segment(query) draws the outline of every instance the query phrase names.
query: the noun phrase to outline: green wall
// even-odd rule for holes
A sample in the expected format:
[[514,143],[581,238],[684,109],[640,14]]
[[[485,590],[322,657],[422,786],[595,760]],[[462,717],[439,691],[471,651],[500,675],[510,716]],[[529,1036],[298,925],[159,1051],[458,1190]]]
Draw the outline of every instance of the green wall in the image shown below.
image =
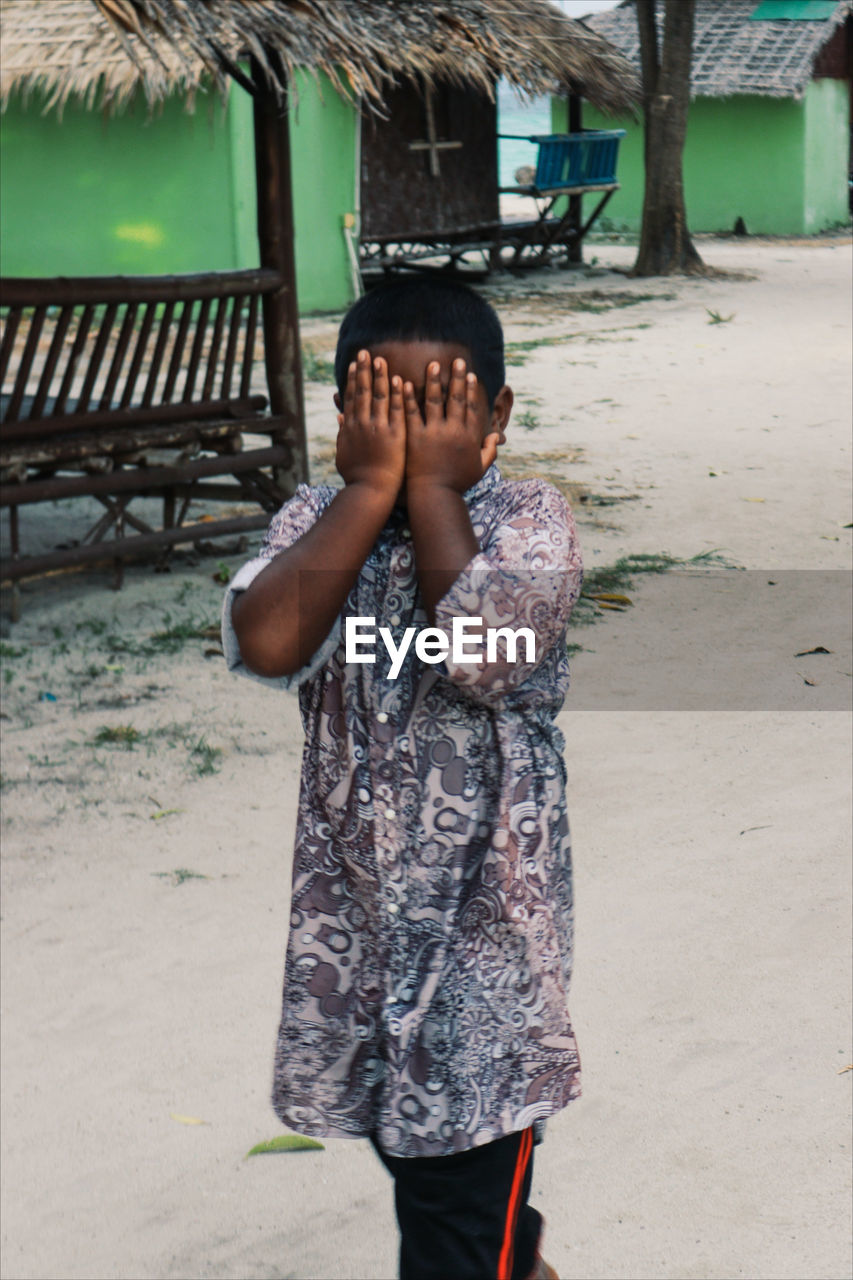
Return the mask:
[[[181,101],[170,100],[152,115],[141,101],[109,119],[69,102],[61,121],[55,113],[41,114],[42,103],[13,101],[0,122],[0,261],[4,275],[164,274],[245,268],[258,265],[251,101],[247,94],[235,87],[225,109],[218,99],[199,97],[195,113],[187,114]],[[353,289],[342,227],[344,213],[354,211],[357,115],[326,83],[321,92],[311,77],[302,77],[297,86],[297,104],[291,124],[298,295],[301,311],[342,308],[351,300]]]
[[805,231],[816,232],[831,226],[848,223],[849,215],[847,172],[849,160],[850,85],[844,81],[825,78],[812,82],[806,96],[806,168],[805,191]]
[[[698,98],[691,103],[684,157],[684,180],[689,226],[696,232],[731,231],[740,216],[750,234],[800,234],[818,231],[847,220],[847,168],[848,86],[844,81],[822,80],[811,83],[803,101],[743,96],[722,99]],[[636,121],[608,118],[585,105],[584,126],[590,128],[625,128],[617,171],[621,187],[608,204],[604,216],[617,229],[636,230],[640,227],[644,182],[642,124]]]
[[4,275],[55,275],[188,272],[256,265],[258,260],[240,261],[242,246],[238,246],[233,215],[229,136],[221,105],[200,101],[195,114],[189,116],[178,101],[166,101],[162,111],[149,118],[145,105],[137,102],[121,115],[108,118],[69,102],[61,121],[55,113],[41,114],[42,102],[32,101],[25,110],[19,100],[12,102],[0,121],[0,164],[2,168],[2,218],[0,229]]
[[[299,304],[302,312],[344,309],[356,297],[344,231],[344,218],[356,209],[359,116],[353,107],[341,99],[324,77],[317,85],[312,76],[297,77],[297,96],[291,130],[294,211]],[[245,145],[251,145],[250,131]]]

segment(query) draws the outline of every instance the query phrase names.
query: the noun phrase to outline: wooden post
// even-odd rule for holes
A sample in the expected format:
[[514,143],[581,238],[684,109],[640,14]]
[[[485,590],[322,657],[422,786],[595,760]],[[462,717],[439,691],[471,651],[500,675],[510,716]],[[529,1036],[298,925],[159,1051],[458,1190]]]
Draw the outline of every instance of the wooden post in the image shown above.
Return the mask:
[[[569,95],[568,108],[569,133],[582,132],[582,98],[577,94],[573,93]],[[570,219],[570,226],[575,233],[579,233],[582,225],[582,195],[574,195],[569,197]],[[583,260],[582,240],[579,236],[570,243],[567,256],[569,264],[581,264]]]
[[261,266],[279,272],[283,282],[279,290],[263,296],[263,329],[266,373],[271,413],[285,419],[284,433],[273,438],[290,449],[290,463],[274,468],[275,483],[289,496],[299,483],[308,480],[308,473],[295,267],[288,109],[287,99],[279,100],[267,81],[259,64],[252,59],[252,78],[255,84],[254,111],[258,235]]
[[[18,505],[11,505],[10,510],[10,539],[12,556],[13,560],[18,559],[20,554],[19,521]],[[15,623],[20,621],[21,613],[20,588],[19,583],[15,580],[12,587],[11,610],[11,621]]]

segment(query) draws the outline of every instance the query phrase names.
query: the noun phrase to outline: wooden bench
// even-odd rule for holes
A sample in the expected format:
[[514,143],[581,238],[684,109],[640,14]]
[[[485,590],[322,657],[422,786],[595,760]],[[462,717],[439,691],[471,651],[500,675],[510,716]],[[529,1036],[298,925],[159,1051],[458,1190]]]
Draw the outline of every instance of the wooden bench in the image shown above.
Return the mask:
[[[119,576],[124,558],[192,541],[263,528],[292,489],[292,450],[286,439],[284,419],[265,415],[266,396],[251,393],[260,306],[282,286],[281,276],[271,269],[178,277],[6,279],[0,287],[0,506],[9,510],[11,556],[3,563],[2,576],[7,582],[68,566],[112,560]],[[92,497],[104,510],[79,543],[40,554],[22,554],[19,510],[29,504],[74,497]],[[192,521],[189,504],[212,501],[252,505],[254,511]],[[162,521],[155,528],[148,506],[145,517],[129,509],[134,498],[162,498]],[[244,448],[244,434],[268,438]]]
[[[543,257],[555,245],[578,243],[583,239],[619,185],[616,176],[619,143],[625,135],[625,130],[585,130],[578,133],[541,135],[498,135],[502,138],[527,141],[538,145],[537,158],[532,183],[499,188],[500,192],[528,196],[541,203],[535,219],[514,228],[505,225],[504,243],[516,243],[516,259],[530,246],[539,246]],[[582,223],[578,205],[568,198],[563,214],[552,217],[556,201],[568,197],[578,197],[591,192],[603,193],[592,214]]]

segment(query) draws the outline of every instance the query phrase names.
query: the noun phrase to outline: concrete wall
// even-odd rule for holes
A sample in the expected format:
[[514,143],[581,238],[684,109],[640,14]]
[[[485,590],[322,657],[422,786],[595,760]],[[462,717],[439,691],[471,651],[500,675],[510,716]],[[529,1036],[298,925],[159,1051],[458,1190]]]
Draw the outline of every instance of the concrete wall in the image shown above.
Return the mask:
[[[251,99],[235,87],[224,109],[218,99],[199,98],[195,114],[187,114],[181,101],[171,100],[152,116],[140,101],[118,116],[108,118],[69,103],[61,120],[53,113],[41,115],[42,103],[13,101],[0,123],[0,211],[0,258],[4,275],[88,275],[181,273],[253,267],[258,261]],[[297,83],[297,104],[291,120],[298,294],[301,311],[343,308],[352,299],[353,289],[342,226],[344,214],[354,211],[357,115],[327,84],[321,90],[306,76]]]
[[[821,230],[847,220],[847,83],[824,79],[811,84],[803,101],[742,96],[725,99],[696,99],[691,103],[684,157],[684,180],[689,226],[696,232],[731,231],[740,216],[751,234],[802,234]],[[641,220],[644,179],[642,123],[604,116],[585,105],[584,126],[592,128],[626,128],[617,170],[621,187],[608,204],[605,215],[616,229],[638,230]]]

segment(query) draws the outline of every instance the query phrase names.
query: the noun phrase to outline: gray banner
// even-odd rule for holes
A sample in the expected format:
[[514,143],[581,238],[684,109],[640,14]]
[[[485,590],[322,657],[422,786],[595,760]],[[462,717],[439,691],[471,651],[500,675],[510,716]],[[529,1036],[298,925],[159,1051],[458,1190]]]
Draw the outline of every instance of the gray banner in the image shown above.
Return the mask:
[[[572,681],[568,707],[586,710],[849,710],[853,705],[853,660],[851,632],[851,575],[844,570],[699,570],[638,577],[624,593],[631,602],[618,609],[606,609],[607,601],[592,602],[600,612],[593,623],[570,626],[569,644],[583,647],[571,657]],[[590,614],[584,600],[576,617]]]

